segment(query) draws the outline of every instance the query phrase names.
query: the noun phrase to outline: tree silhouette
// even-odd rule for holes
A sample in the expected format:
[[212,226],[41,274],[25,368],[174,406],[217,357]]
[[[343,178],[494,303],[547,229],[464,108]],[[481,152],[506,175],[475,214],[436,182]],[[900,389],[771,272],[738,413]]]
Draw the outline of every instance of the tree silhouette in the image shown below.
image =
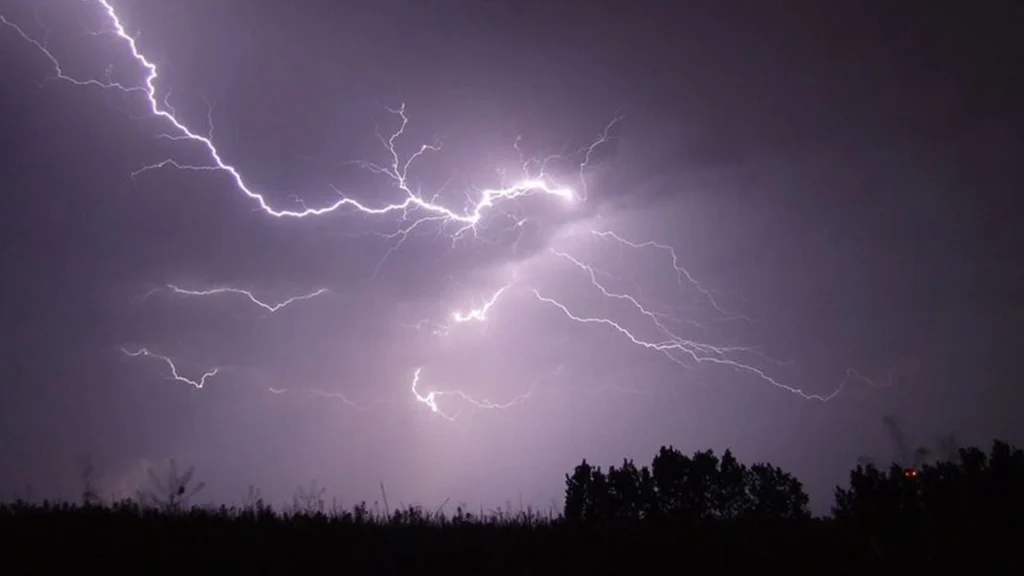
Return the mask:
[[729,449],[719,458],[710,450],[697,452],[690,458],[674,448],[662,446],[649,467],[637,468],[632,461],[626,459],[620,467],[611,466],[606,473],[584,461],[566,479],[564,515],[567,521],[592,525],[621,525],[651,520],[660,520],[686,524],[726,520],[796,520],[809,518],[809,499],[798,480],[779,468],[766,464],[756,464],[749,468],[737,460]]
[[691,522],[710,519],[712,516],[718,477],[718,459],[711,450],[696,452],[692,459],[671,447],[662,447],[652,462],[652,472],[661,512],[674,520]]
[[139,499],[142,504],[152,505],[165,511],[174,512],[186,507],[190,498],[200,491],[205,487],[205,482],[200,482],[193,487],[189,486],[193,478],[194,466],[190,466],[183,472],[179,474],[176,459],[172,458],[169,463],[167,478],[160,478],[152,468],[147,470],[152,487],[139,493]]
[[591,486],[591,480],[594,470],[585,459],[574,470],[572,476],[566,475],[566,487],[564,507],[564,516],[568,521],[575,522],[586,520],[594,516],[593,493]]
[[916,475],[907,475],[901,466],[894,464],[886,474],[871,466],[859,466],[851,472],[848,487],[836,487],[833,514],[836,519],[883,548],[905,550],[907,554],[941,555],[948,553],[944,547],[999,541],[1007,533],[1015,530],[1024,511],[1024,452],[996,440],[988,454],[978,448],[960,449],[957,460],[946,460],[923,465]]
[[625,459],[620,467],[610,466],[607,476],[610,503],[608,507],[612,519],[622,522],[634,522],[648,517],[655,506],[652,475],[649,469],[645,466],[638,469],[632,460]]
[[726,450],[721,459],[718,470],[719,483],[715,495],[714,505],[720,518],[728,520],[737,520],[745,517],[755,508],[754,501],[755,497],[751,488],[751,470],[749,470],[732,455],[731,451]]
[[780,468],[766,463],[758,463],[751,466],[747,484],[750,495],[750,506],[745,517],[761,520],[800,520],[809,518],[809,498],[803,489],[802,483],[793,476]]

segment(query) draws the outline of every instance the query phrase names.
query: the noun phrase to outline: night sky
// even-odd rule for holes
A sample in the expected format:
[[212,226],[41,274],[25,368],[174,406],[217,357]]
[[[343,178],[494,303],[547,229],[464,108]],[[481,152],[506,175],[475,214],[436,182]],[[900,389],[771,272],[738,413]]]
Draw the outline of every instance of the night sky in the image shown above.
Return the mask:
[[[646,463],[663,443],[690,451],[731,448],[743,461],[772,461],[804,480],[816,512],[827,512],[833,490],[860,456],[895,457],[881,417],[895,414],[914,447],[953,432],[962,444],[1024,441],[1019,366],[1024,287],[1020,193],[1024,191],[1021,47],[1013,38],[1024,26],[1024,7],[1007,2],[812,2],[398,1],[111,0],[111,12],[98,0],[0,0],[0,327],[0,498],[78,496],[84,456],[101,469],[105,497],[129,496],[174,456],[208,484],[196,502],[239,502],[251,484],[278,505],[314,478],[343,504],[377,500],[382,482],[392,504],[560,507],[565,474],[583,459],[605,466],[629,457]],[[141,57],[157,67],[152,101]],[[485,313],[459,323],[452,314],[479,311],[504,287]]]

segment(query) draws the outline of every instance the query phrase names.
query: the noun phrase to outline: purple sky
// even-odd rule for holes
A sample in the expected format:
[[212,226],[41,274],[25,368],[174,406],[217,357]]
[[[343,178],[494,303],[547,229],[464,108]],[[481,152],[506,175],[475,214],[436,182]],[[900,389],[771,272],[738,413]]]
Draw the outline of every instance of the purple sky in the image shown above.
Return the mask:
[[[366,1],[114,3],[0,0],[0,135],[5,205],[0,218],[0,334],[0,497],[77,494],[77,460],[91,455],[111,496],[145,484],[145,469],[176,457],[209,484],[199,500],[238,502],[252,484],[277,504],[314,478],[343,503],[377,499],[382,481],[393,503],[560,506],[564,474],[582,459],[607,466],[628,457],[647,462],[660,447],[732,449],[745,461],[772,461],[803,479],[819,513],[860,455],[892,456],[880,417],[895,414],[916,446],[953,431],[965,443],[1023,439],[1014,339],[1024,315],[1018,224],[1023,90],[1009,44],[1022,10],[855,3]],[[144,67],[111,14],[157,71],[154,115]],[[457,323],[452,315],[481,308],[504,287],[482,318]],[[298,217],[274,214],[339,205],[335,210]],[[217,165],[205,138],[245,185]],[[411,210],[369,214],[405,201]],[[271,311],[273,304],[322,291]]]

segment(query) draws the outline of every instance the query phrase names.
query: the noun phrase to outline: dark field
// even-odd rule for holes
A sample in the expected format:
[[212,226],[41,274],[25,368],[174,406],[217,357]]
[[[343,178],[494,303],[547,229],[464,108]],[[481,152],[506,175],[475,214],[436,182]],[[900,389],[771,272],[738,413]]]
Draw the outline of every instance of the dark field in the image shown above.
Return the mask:
[[989,452],[963,448],[942,461],[913,468],[894,465],[884,473],[872,467],[854,469],[847,486],[837,488],[831,517],[811,518],[800,481],[768,464],[741,465],[728,452],[718,456],[709,451],[688,456],[664,447],[647,467],[627,462],[604,471],[583,463],[567,476],[563,513],[540,515],[527,511],[475,515],[458,508],[448,514],[416,508],[390,511],[386,504],[342,510],[329,507],[315,484],[298,492],[292,510],[274,512],[251,493],[245,506],[214,509],[188,506],[188,497],[196,491],[190,470],[154,479],[153,488],[132,501],[103,505],[85,478],[84,504],[17,502],[0,507],[5,574],[111,570],[146,574],[190,571],[244,573],[470,573],[474,574],[749,573],[758,570],[798,570],[803,573],[862,574],[867,570],[921,574],[969,574],[1021,573],[1024,566],[1018,559],[1024,509],[1024,452],[996,441]]

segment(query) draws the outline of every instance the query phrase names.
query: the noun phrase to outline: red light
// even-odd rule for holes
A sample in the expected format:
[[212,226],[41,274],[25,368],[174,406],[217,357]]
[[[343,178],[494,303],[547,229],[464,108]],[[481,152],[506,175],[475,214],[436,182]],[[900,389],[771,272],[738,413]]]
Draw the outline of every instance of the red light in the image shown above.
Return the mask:
[[909,469],[904,472],[906,478],[916,478],[918,475],[918,471],[911,469]]

